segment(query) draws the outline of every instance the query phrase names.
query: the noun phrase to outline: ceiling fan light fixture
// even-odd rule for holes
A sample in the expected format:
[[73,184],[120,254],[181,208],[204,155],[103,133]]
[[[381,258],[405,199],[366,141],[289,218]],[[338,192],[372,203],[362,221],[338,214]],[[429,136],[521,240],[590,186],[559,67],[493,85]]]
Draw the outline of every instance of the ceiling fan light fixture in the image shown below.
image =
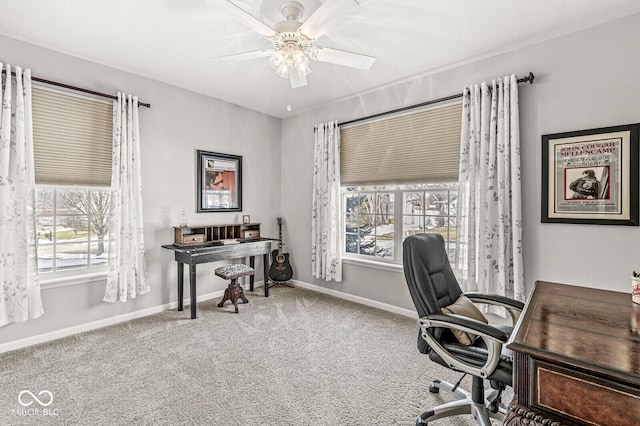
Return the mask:
[[285,78],[289,78],[290,67],[286,60],[280,66],[276,68],[275,73],[279,76]]
[[273,53],[269,59],[270,65],[275,69],[277,69],[285,62],[286,58],[286,53],[281,50],[278,50]]
[[294,62],[294,66],[299,76],[303,77],[311,73],[310,67],[308,66],[309,62],[309,58],[301,52],[298,52],[301,54],[295,58]]
[[269,56],[269,63],[278,76],[289,79],[292,88],[307,86],[306,76],[311,72],[309,65],[310,59],[323,62],[365,70],[371,68],[376,57],[314,45],[315,41],[324,34],[333,25],[333,21],[340,19],[350,14],[358,8],[360,0],[320,0],[321,5],[303,22],[301,20],[304,14],[305,8],[299,1],[289,0],[277,0],[285,4],[279,9],[284,19],[272,26],[268,25],[233,2],[242,0],[225,0],[235,17],[247,26],[262,35],[273,44],[273,49],[250,52],[220,58],[226,61],[230,58],[249,59]]
[[309,59],[302,48],[296,43],[289,42],[284,45],[274,52],[272,54],[269,60],[270,64],[273,68],[278,76],[285,78],[289,78],[290,72],[296,72],[298,76],[302,78],[311,73],[311,69],[309,67]]

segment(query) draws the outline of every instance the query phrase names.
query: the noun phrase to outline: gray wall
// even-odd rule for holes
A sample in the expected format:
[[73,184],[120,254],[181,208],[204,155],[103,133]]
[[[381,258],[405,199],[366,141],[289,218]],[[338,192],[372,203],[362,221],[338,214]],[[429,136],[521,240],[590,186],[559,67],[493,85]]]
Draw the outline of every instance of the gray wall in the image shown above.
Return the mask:
[[551,224],[540,224],[541,182],[541,135],[552,133],[640,122],[639,84],[640,68],[640,14],[625,19],[447,70],[356,97],[284,120],[282,130],[282,163],[288,165],[282,176],[282,204],[286,207],[288,226],[285,235],[298,280],[329,289],[412,310],[413,306],[401,271],[380,270],[353,264],[344,264],[343,283],[326,282],[313,279],[310,269],[310,195],[312,176],[309,165],[313,160],[313,125],[335,119],[342,122],[368,115],[461,92],[464,86],[512,73],[524,76],[530,71],[536,75],[535,85],[519,85],[522,158],[522,173],[525,280],[528,293],[537,279],[630,292],[630,271],[640,269],[639,227]]
[[[0,328],[0,343],[81,325],[177,301],[176,268],[172,253],[159,246],[173,241],[172,226],[178,225],[181,209],[185,208],[190,224],[212,224],[241,223],[243,214],[250,214],[253,222],[262,222],[265,235],[277,235],[275,220],[279,210],[281,120],[185,90],[6,38],[0,38],[0,61],[31,69],[34,76],[87,88],[105,93],[114,93],[119,90],[138,95],[142,102],[151,103],[151,109],[140,108],[144,233],[147,263],[152,292],[125,303],[110,304],[102,302],[105,280],[41,290],[46,313],[39,319],[17,324],[10,324]],[[243,155],[243,212],[195,214],[195,168],[196,149]],[[213,270],[217,263],[198,267],[198,295],[225,289],[227,282],[214,276]],[[188,294],[188,283],[185,287],[185,298]]]

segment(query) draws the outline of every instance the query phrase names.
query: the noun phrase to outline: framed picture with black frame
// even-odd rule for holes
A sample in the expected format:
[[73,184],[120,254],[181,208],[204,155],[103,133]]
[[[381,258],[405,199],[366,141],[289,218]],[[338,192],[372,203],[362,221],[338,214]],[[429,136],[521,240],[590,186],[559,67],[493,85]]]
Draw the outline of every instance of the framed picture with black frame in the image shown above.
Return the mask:
[[242,160],[241,156],[197,150],[197,212],[209,212],[242,211]]
[[542,183],[541,222],[546,223],[562,223],[639,226],[638,190],[639,186],[638,164],[640,123],[544,135],[542,137]]

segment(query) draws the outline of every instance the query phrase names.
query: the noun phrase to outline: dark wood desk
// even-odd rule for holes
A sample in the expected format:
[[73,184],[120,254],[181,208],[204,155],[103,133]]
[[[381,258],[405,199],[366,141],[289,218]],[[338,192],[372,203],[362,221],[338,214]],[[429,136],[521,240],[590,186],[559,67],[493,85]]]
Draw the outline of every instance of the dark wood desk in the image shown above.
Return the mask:
[[[161,247],[174,251],[177,264],[178,304],[178,310],[183,311],[183,297],[184,265],[189,265],[190,298],[191,319],[196,318],[196,264],[225,260],[249,257],[249,266],[255,267],[255,255],[263,255],[264,296],[269,297],[268,273],[269,263],[269,255],[273,239],[260,238],[243,241],[237,244],[229,244],[225,245],[219,242],[213,242],[195,245],[165,245]],[[253,274],[250,278],[250,290],[254,291],[254,277]]]
[[637,315],[640,308],[632,303],[631,294],[544,282],[537,282],[507,347],[514,351],[514,398],[505,421],[506,425],[579,425],[628,426],[640,424],[640,337],[638,330],[632,327],[632,315]]

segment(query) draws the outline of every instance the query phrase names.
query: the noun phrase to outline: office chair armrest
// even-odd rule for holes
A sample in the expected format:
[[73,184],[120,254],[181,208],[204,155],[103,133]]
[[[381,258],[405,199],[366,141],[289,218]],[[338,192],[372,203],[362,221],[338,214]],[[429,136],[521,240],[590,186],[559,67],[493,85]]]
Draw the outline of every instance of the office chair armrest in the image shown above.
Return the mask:
[[468,332],[477,335],[486,335],[486,336],[497,340],[503,343],[507,342],[509,337],[505,332],[490,325],[480,321],[467,317],[455,314],[445,313],[427,315],[428,320],[432,321],[439,321],[447,324],[449,328]]
[[[476,320],[453,314],[442,313],[440,314],[430,314],[418,320],[421,330],[421,336],[434,351],[451,367],[470,374],[484,378],[486,378],[491,375],[499,363],[503,345],[508,341],[508,337],[506,333],[492,326]],[[464,331],[465,332],[474,334],[483,339],[487,350],[487,358],[484,364],[480,367],[471,364],[460,359],[447,350],[431,333],[429,328],[438,327]]]
[[475,303],[481,303],[504,307],[510,315],[512,320],[512,325],[515,325],[520,315],[524,308],[524,303],[511,298],[496,294],[474,293],[464,293],[465,296]]

